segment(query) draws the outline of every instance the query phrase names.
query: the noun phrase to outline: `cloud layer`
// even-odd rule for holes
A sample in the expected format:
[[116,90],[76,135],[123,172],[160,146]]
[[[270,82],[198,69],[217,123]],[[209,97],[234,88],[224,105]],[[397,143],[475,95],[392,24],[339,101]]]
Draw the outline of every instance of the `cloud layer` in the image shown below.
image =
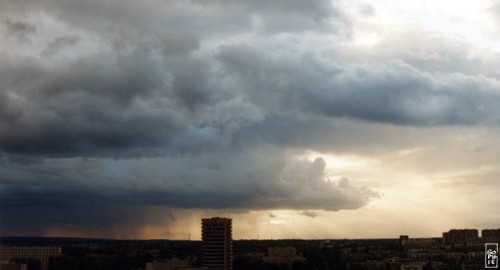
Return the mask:
[[[149,209],[160,206],[176,209],[298,209],[307,217],[317,209],[331,211],[360,208],[380,195],[368,187],[357,185],[355,179],[330,179],[325,169],[328,163],[322,158],[303,158],[308,150],[323,151],[360,152],[364,146],[351,149],[346,145],[366,144],[372,138],[384,145],[384,134],[366,127],[396,126],[422,128],[457,126],[476,127],[499,126],[500,83],[494,61],[484,61],[485,55],[472,55],[476,47],[464,41],[458,41],[419,29],[408,30],[420,43],[408,42],[402,32],[387,36],[370,50],[354,44],[361,20],[339,4],[324,0],[305,4],[301,1],[210,1],[149,1],[139,4],[135,1],[3,1],[0,5],[0,30],[6,39],[0,46],[0,210],[2,233],[31,233],[36,223],[42,232],[61,223],[103,227],[131,221],[136,214],[146,224],[159,222]],[[373,7],[365,6],[365,18],[377,15]]]

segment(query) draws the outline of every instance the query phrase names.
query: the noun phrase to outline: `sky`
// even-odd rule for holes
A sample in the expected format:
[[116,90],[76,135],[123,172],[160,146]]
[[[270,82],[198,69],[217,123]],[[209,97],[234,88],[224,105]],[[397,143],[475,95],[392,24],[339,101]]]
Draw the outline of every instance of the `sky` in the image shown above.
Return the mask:
[[0,6],[0,235],[94,237],[120,239],[200,239],[201,218],[220,216],[232,218],[234,239],[397,238],[401,233],[415,237],[440,237],[442,232],[455,228],[500,228],[500,68],[500,5],[497,1],[405,0],[274,1],[248,0],[179,1],[165,0],[85,0],[2,0]]

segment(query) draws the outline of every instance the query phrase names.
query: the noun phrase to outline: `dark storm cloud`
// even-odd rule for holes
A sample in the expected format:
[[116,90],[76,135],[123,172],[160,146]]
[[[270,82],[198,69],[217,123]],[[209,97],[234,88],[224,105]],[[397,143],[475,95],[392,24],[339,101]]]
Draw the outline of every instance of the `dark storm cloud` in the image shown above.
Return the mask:
[[110,57],[104,56],[77,61],[63,65],[50,65],[34,59],[18,57],[5,57],[1,59],[2,65],[0,72],[5,79],[0,83],[3,88],[2,94],[5,98],[2,102],[0,145],[5,151],[13,152],[61,154],[70,156],[89,153],[106,152],[111,149],[132,149],[138,147],[155,147],[168,142],[168,138],[180,128],[167,109],[157,112],[143,109],[139,103],[139,99],[147,99],[164,90],[164,82],[159,64],[147,57],[125,56]]
[[208,68],[206,64],[198,61],[191,61],[179,64],[174,68],[173,77],[173,90],[177,98],[186,106],[191,110],[198,106],[208,103],[211,96],[211,89],[208,88],[207,81],[203,79],[204,74],[207,74]]
[[215,1],[208,3],[201,1],[154,1],[140,2],[128,0],[119,2],[113,1],[97,1],[93,0],[84,2],[72,0],[68,1],[54,1],[46,2],[46,10],[56,18],[78,29],[104,36],[113,35],[117,32],[125,32],[137,39],[152,39],[168,35],[182,36],[187,35],[194,35],[198,37],[231,34],[243,31],[250,31],[252,27],[251,16],[239,3]]
[[[349,22],[330,1],[142,1],[4,1],[0,3],[0,20],[10,32],[37,40],[39,44],[28,50],[7,43],[0,53],[0,223],[3,233],[34,231],[38,225],[41,234],[52,227],[67,224],[100,228],[123,224],[135,227],[171,219],[167,213],[158,218],[154,217],[154,207],[238,209],[298,209],[305,216],[313,216],[311,209],[334,211],[360,208],[379,195],[368,188],[355,185],[355,179],[328,180],[323,159],[308,160],[302,156],[305,150],[343,150],[362,141],[386,136],[369,128],[352,128],[344,123],[355,119],[358,125],[388,124],[421,126],[498,124],[499,82],[494,78],[440,68],[441,73],[434,73],[401,54],[389,61],[370,63],[354,63],[328,55],[330,49],[309,47],[301,43],[303,34],[311,39],[311,44],[323,44],[330,38],[318,38],[322,33],[331,37],[350,30]],[[7,19],[22,14],[31,15],[30,24]]]
[[318,113],[334,117],[351,117],[365,120],[407,125],[453,125],[458,124],[467,125],[487,122],[498,124],[498,112],[495,104],[500,101],[500,95],[496,89],[500,85],[498,81],[480,76],[469,76],[457,74],[435,75],[417,69],[400,60],[396,60],[382,64],[341,64],[328,59],[322,61],[313,55],[307,55],[297,58],[276,56],[267,51],[246,46],[223,47],[218,58],[225,66],[229,74],[247,88],[246,94],[257,103],[278,111],[292,111],[299,108],[306,112]]
[[91,233],[103,237],[123,237],[128,234],[128,237],[136,237],[138,230],[145,225],[155,226],[160,224],[166,226],[172,221],[168,213],[155,208],[141,205],[137,203],[123,203],[123,198],[127,194],[97,194],[93,191],[89,193],[82,191],[58,189],[50,189],[44,190],[31,187],[30,188],[8,189],[5,193],[7,198],[2,198],[0,209],[1,216],[0,223],[1,233],[13,235],[43,235],[52,230],[71,231],[73,226],[76,233]]
[[[62,205],[70,204],[81,200],[90,203],[100,200],[104,203],[109,202],[128,204],[165,205],[183,208],[248,208],[267,209],[278,208],[319,209],[338,210],[348,208],[356,208],[364,204],[371,197],[377,195],[364,188],[353,187],[346,179],[338,183],[330,181],[325,175],[325,162],[321,158],[311,161],[294,158],[284,158],[284,153],[279,153],[275,150],[256,149],[245,152],[216,153],[179,158],[157,158],[125,161],[70,159],[48,160],[43,162],[22,164],[4,161],[0,175],[6,196],[2,196],[1,205],[52,205],[58,202]],[[59,199],[57,194],[71,193],[74,190],[75,194]]]
[[19,21],[11,21],[10,19],[6,19],[3,23],[5,29],[8,36],[12,36],[15,37],[21,41],[25,41],[31,35],[36,33],[36,26],[26,23]]
[[[247,14],[253,15],[258,24],[261,24],[263,32],[275,34],[281,32],[322,31],[337,31],[340,29],[332,27],[330,19],[333,17],[341,17],[339,12],[334,6],[332,2],[323,0],[310,3],[301,1],[247,1],[244,0],[232,2],[232,6],[236,6],[238,10],[249,12]],[[223,3],[228,3],[224,1]]]
[[62,159],[21,165],[4,163],[0,176],[2,180],[0,202],[0,216],[10,218],[1,220],[3,233],[12,233],[22,231],[48,230],[52,227],[60,226],[59,221],[63,220],[69,224],[105,229],[126,222],[129,228],[139,227],[146,224],[151,225],[161,219],[169,219],[166,215],[156,215],[157,207],[165,206],[177,208],[270,209],[324,209],[334,211],[344,209],[354,209],[364,205],[369,199],[379,195],[367,189],[352,186],[346,178],[337,183],[325,178],[325,161],[319,158],[313,161],[289,158],[285,160],[282,155],[272,150],[254,150],[253,153],[222,153],[193,157],[144,159],[137,161]]
[[61,36],[56,38],[48,43],[46,49],[42,51],[42,54],[51,55],[65,48],[71,47],[72,46],[78,43],[80,39],[79,38],[78,36]]

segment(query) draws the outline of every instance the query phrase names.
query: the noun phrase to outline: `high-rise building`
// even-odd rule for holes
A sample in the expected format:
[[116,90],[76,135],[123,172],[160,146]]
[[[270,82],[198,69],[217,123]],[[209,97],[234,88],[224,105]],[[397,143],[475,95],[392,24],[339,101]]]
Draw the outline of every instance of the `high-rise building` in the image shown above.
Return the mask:
[[202,219],[202,265],[208,269],[215,270],[232,270],[232,220],[228,218],[215,217],[211,218]]

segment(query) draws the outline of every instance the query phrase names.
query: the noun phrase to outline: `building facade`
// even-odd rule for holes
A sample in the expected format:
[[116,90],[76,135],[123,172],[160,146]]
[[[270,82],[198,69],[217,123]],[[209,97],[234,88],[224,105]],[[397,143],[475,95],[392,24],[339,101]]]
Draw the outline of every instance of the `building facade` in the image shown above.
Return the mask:
[[211,218],[202,219],[202,265],[208,269],[215,270],[232,270],[232,220],[228,218],[215,217]]
[[61,255],[61,247],[43,246],[0,246],[0,260],[34,260],[39,261],[42,270],[48,270],[49,266],[49,261],[51,257],[56,257]]

